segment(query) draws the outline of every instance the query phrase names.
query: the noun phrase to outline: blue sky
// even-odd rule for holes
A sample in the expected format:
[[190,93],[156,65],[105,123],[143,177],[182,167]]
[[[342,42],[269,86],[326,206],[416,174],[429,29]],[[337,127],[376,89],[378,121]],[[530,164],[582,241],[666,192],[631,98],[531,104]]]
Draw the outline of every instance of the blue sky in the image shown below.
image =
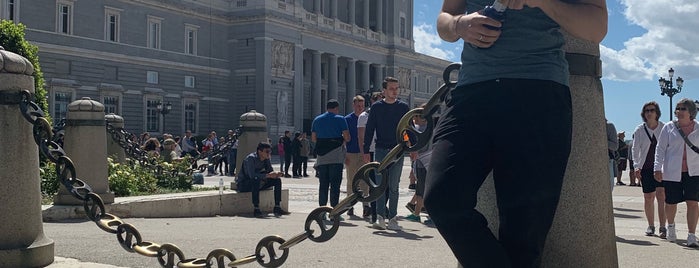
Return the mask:
[[[604,97],[606,117],[615,124],[618,131],[626,131],[628,139],[636,126],[641,122],[640,113],[642,105],[646,102],[653,100],[659,103],[662,111],[661,121],[665,122],[669,121],[669,97],[660,95],[658,80],[660,76],[667,78],[667,70],[672,67],[675,71],[675,77],[680,76],[685,80],[682,92],[673,97],[673,104],[683,97],[695,99],[699,98],[699,38],[695,31],[699,28],[699,21],[696,17],[699,11],[699,0],[663,0],[659,1],[639,0],[608,0],[609,23],[608,34],[601,44],[600,49],[603,66],[603,77]],[[414,28],[415,50],[425,54],[451,61],[458,61],[462,43],[449,43],[441,41],[436,34],[435,22],[442,4],[442,0],[414,0]]]

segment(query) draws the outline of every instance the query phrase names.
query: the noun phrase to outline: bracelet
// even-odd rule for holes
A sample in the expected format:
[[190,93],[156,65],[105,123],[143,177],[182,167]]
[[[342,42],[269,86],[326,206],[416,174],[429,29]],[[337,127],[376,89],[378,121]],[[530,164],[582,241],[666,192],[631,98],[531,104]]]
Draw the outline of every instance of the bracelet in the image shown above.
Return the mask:
[[461,39],[462,37],[458,31],[458,27],[460,20],[464,15],[465,14],[460,14],[462,15],[459,15],[455,22],[454,26],[454,30],[457,36]]

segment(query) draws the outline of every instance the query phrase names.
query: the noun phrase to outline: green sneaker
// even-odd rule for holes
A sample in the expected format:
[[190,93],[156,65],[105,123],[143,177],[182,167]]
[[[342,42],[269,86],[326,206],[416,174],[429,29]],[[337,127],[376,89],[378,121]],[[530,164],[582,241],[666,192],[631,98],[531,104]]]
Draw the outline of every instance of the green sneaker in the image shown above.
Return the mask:
[[406,215],[405,219],[416,222],[421,222],[421,220],[420,216],[414,215],[415,214],[411,214],[407,216]]

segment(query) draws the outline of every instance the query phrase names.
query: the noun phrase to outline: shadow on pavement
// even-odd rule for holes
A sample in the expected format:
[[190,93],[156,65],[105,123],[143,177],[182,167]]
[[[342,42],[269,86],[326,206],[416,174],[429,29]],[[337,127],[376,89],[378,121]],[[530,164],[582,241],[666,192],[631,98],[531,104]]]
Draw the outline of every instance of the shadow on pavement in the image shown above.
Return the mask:
[[640,216],[628,215],[624,214],[614,213],[614,217],[617,218],[634,219],[641,218]]
[[616,241],[620,243],[624,243],[633,245],[644,246],[659,246],[658,244],[650,242],[651,241],[637,240],[628,240],[624,238],[617,236],[616,237]]
[[615,206],[614,210],[616,210],[628,212],[642,212],[643,210],[632,209],[624,208],[616,208]]
[[[408,229],[404,229],[400,231],[390,231],[378,230],[372,233],[374,234],[386,237],[390,237],[403,238],[409,240],[418,240],[431,239],[435,237],[433,236],[420,236],[414,233],[411,232],[415,231],[420,231],[418,230]],[[406,231],[410,231],[410,232],[406,232]]]

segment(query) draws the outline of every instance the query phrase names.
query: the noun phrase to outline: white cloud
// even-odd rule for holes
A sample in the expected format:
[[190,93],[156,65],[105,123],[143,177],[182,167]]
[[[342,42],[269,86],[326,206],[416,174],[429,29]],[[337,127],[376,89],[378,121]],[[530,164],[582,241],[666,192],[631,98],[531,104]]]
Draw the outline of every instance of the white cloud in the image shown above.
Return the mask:
[[622,0],[621,4],[625,6],[624,15],[629,22],[643,28],[647,31],[640,36],[634,37],[624,42],[624,48],[617,51],[601,46],[601,53],[604,66],[604,75],[606,79],[625,81],[634,81],[654,79],[659,76],[667,76],[667,70],[672,66],[685,80],[699,78],[699,35],[695,34],[699,26],[699,19],[696,19],[696,15],[699,10],[699,2],[695,0],[677,0],[659,1],[637,0]]
[[415,51],[419,53],[426,54],[441,59],[454,61],[455,57],[455,53],[453,51],[444,49],[445,42],[439,37],[433,25],[423,23],[413,28],[413,36],[415,44]]

